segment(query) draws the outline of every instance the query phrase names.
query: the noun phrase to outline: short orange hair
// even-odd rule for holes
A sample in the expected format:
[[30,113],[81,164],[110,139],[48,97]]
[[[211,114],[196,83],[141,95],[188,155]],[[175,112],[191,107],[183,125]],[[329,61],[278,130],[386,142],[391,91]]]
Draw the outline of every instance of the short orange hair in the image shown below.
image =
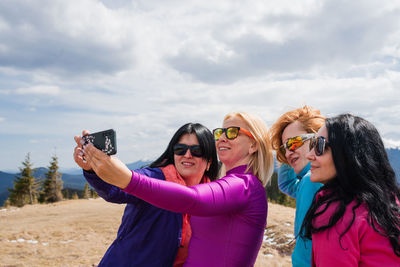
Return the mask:
[[280,147],[282,144],[282,135],[285,128],[290,124],[298,120],[302,125],[304,130],[308,133],[316,133],[325,123],[325,116],[321,115],[319,110],[313,108],[306,105],[294,110],[289,111],[280,116],[278,120],[274,123],[270,129],[270,135],[272,148],[276,151],[276,158],[278,162],[288,164],[287,160],[284,154],[280,151]]

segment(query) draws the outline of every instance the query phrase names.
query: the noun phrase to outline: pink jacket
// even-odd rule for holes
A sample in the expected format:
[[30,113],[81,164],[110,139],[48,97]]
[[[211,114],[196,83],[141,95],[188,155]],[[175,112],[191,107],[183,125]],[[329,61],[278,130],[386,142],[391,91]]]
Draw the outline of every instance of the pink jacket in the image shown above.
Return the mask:
[[[389,239],[379,234],[372,228],[368,222],[368,209],[366,204],[363,204],[355,210],[355,220],[347,233],[343,235],[339,244],[339,239],[340,235],[349,224],[353,216],[352,209],[356,203],[354,201],[346,207],[345,215],[338,221],[336,225],[324,231],[312,235],[312,266],[325,267],[367,266],[372,267],[400,267],[400,257],[396,256],[390,243]],[[327,223],[334,211],[338,205],[334,203],[320,216],[313,221],[314,225],[319,226]]]

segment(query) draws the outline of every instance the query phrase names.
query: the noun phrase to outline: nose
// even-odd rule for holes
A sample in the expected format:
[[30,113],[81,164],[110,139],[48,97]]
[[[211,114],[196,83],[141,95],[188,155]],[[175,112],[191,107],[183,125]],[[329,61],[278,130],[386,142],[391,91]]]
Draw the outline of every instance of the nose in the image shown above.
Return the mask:
[[306,158],[311,161],[315,160],[315,156],[316,158],[315,154],[314,149],[311,149],[308,153],[307,151]]
[[217,141],[218,142],[223,141],[227,141],[226,134],[226,132],[223,132],[220,137]]
[[285,157],[288,158],[288,156],[294,153],[295,152],[290,150],[286,148],[285,149]]
[[190,150],[191,149],[187,149],[186,153],[183,155],[184,157],[188,158],[192,158],[192,156]]

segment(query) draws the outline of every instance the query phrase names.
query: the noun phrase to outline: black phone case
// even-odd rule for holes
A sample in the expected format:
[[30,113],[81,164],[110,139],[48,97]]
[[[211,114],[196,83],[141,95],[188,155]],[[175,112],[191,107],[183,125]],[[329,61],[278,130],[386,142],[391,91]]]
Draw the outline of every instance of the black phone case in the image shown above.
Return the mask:
[[108,155],[113,155],[117,153],[116,142],[116,134],[114,130],[113,129],[109,129],[104,131],[98,132],[83,136],[84,141],[85,139],[85,144],[92,143],[94,146]]

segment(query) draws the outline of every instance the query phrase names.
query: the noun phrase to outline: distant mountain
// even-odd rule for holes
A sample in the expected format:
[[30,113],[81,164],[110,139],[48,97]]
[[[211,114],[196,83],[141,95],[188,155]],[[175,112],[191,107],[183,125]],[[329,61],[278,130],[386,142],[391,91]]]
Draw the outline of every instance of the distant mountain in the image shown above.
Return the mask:
[[[0,208],[4,203],[4,201],[8,198],[9,192],[7,188],[13,188],[14,184],[13,183],[17,174],[13,174],[2,172],[0,170]],[[67,174],[62,173],[63,187],[65,188],[76,189],[83,190],[86,181],[82,174],[77,175]],[[49,169],[43,167],[35,168],[33,175],[36,179],[43,180],[45,179],[45,175]]]
[[12,174],[0,171],[0,207],[2,206],[4,202],[8,197],[9,191],[6,189],[9,188],[13,188],[13,183],[15,176],[15,174]]
[[142,161],[140,160],[129,164],[127,164],[127,167],[131,170],[133,170],[147,166],[151,163],[153,162],[151,161]]
[[387,149],[388,156],[391,163],[391,165],[394,170],[396,174],[397,181],[400,185],[400,148],[395,148],[397,149],[391,148],[389,149]]
[[82,169],[78,168],[72,168],[66,169],[64,168],[60,168],[60,172],[62,173],[66,173],[75,175],[82,174]]
[[[81,170],[77,169],[72,169],[72,173],[62,173],[63,187],[66,188],[77,189],[82,190],[86,182]],[[9,192],[8,192],[7,188],[13,188],[13,182],[17,174],[14,174],[0,171],[0,208],[8,197]],[[396,177],[399,184],[400,184],[400,149],[389,148],[391,149],[387,149],[388,156],[392,166],[396,173]],[[133,170],[149,165],[152,161],[142,161],[140,160],[126,165],[128,166],[128,168]],[[35,168],[34,176],[38,179],[44,180],[45,176],[45,173],[47,173],[48,169],[43,167]]]
[[[73,173],[66,173],[60,172],[62,173],[63,187],[66,188],[83,190],[86,180],[83,175],[82,170],[78,169],[71,169]],[[17,174],[9,173],[4,172],[0,171],[0,208],[4,203],[4,201],[8,198],[9,192],[6,188],[13,188],[14,185],[13,182]],[[43,180],[45,179],[45,175],[48,171],[48,169],[43,167],[37,167],[34,172],[33,175],[36,179]],[[127,165],[129,169],[137,169],[142,167],[151,163],[150,161],[139,161],[141,160],[128,164]]]

